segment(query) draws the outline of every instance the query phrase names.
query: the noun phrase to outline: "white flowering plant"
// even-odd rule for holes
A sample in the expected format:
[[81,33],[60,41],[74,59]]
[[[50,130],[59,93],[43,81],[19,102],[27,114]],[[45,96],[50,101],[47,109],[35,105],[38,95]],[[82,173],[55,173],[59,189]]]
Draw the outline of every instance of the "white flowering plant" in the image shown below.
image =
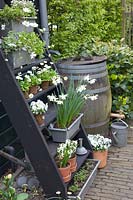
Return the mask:
[[89,141],[90,141],[94,151],[104,151],[108,149],[111,145],[111,141],[112,143],[111,139],[107,138],[106,138],[103,136],[99,134],[95,135],[90,135],[89,133],[88,137]]
[[77,145],[77,141],[67,139],[65,143],[61,143],[57,149],[57,162],[60,168],[61,167],[66,167],[68,164],[68,160],[76,153]]
[[83,80],[78,83],[77,87],[74,85],[74,81],[72,80],[70,81],[67,93],[64,93],[63,89],[61,87],[60,90],[61,90],[60,94],[56,95],[53,94],[48,96],[49,101],[54,102],[56,106],[57,116],[57,120],[56,124],[58,128],[65,128],[69,127],[74,120],[78,117],[87,99],[89,98],[92,100],[96,100],[98,96],[98,95],[90,95],[85,93],[87,86],[88,83],[93,84],[95,81],[95,79],[90,79],[89,75],[88,74]]
[[30,17],[36,17],[37,14],[34,3],[32,1],[26,0],[12,0],[11,2],[11,6],[5,5],[5,7],[4,8],[0,10],[0,21],[1,23],[5,23],[11,20],[14,20],[19,21],[23,18]]
[[17,80],[22,91],[24,92],[28,92],[30,87],[31,87],[31,83],[30,83],[29,79],[25,78],[27,77],[22,77],[22,75],[20,72],[16,77]]
[[39,77],[43,83],[43,81],[52,81],[54,77],[57,77],[57,73],[54,69],[50,68],[52,67],[46,64],[42,67],[44,68],[39,68],[37,72],[38,79]]
[[48,104],[47,103],[45,104],[44,105],[43,101],[39,100],[35,101],[37,102],[33,101],[30,103],[30,108],[33,114],[35,115],[44,114],[48,109]]
[[35,34],[35,32],[17,32],[10,31],[6,37],[3,37],[1,46],[4,51],[6,55],[12,52],[23,51],[24,51],[28,52],[31,58],[32,59],[36,57],[43,58],[44,54],[44,50],[45,42],[41,40],[37,34]]

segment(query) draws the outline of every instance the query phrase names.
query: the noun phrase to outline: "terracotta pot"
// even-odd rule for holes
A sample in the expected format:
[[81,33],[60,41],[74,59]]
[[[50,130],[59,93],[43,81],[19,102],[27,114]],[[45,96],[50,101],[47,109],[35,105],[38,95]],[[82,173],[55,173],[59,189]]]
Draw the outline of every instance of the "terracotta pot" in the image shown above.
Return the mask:
[[104,151],[93,151],[93,158],[101,161],[98,167],[99,168],[104,168],[105,167],[107,163],[107,159],[108,151],[106,150]]
[[31,88],[30,86],[29,93],[34,94],[34,95],[38,93],[38,86],[32,86]]
[[45,120],[44,114],[37,114],[39,115],[34,115],[35,118],[38,124],[38,125],[43,126],[41,125],[45,125],[45,123],[44,118]]
[[28,99],[29,97],[29,93],[27,92],[23,92],[25,98]]
[[61,174],[64,181],[65,182],[67,182],[71,180],[71,173],[70,168],[70,164],[66,167],[62,168],[58,168]]
[[49,81],[43,81],[41,85],[41,88],[44,90],[48,89],[49,85]]
[[77,165],[77,157],[76,156],[74,157],[69,159],[69,161],[68,161],[71,165],[70,169],[71,173],[76,171]]

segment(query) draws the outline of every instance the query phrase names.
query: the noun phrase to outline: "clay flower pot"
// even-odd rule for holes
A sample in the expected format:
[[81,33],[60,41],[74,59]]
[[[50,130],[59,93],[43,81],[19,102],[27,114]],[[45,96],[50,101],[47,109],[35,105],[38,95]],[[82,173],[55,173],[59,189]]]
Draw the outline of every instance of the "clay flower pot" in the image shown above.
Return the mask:
[[77,160],[76,154],[75,156],[69,159],[68,162],[69,162],[71,166],[70,169],[71,173],[76,171],[77,167],[77,162],[76,158]]
[[29,93],[27,92],[23,92],[25,99],[28,99],[29,97]]
[[93,158],[101,161],[98,167],[99,168],[104,168],[105,167],[107,163],[107,159],[108,151],[106,150],[102,151],[93,151]]
[[45,125],[45,123],[44,118],[45,120],[44,114],[37,114],[39,115],[34,115],[35,118],[39,126]]
[[70,164],[66,167],[62,168],[58,168],[61,174],[64,181],[65,182],[67,182],[71,180],[71,171],[70,170],[71,164]]
[[34,95],[38,93],[38,86],[32,86],[31,88],[30,86],[29,93],[34,94]]
[[49,85],[49,81],[43,81],[41,85],[41,88],[44,90],[48,89]]

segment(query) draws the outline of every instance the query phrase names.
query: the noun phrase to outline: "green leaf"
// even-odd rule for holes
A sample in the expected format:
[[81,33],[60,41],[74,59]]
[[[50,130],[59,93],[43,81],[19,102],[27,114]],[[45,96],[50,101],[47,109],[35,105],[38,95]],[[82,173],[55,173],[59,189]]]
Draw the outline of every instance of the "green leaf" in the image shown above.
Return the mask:
[[17,200],[24,200],[28,199],[28,196],[30,196],[26,193],[21,193],[17,195]]

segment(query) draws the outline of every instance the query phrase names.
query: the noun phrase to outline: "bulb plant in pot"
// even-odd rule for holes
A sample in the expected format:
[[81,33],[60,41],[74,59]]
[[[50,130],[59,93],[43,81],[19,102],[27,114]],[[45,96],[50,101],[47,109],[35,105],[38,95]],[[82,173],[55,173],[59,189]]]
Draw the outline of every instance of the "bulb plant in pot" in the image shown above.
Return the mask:
[[45,119],[44,114],[48,109],[48,104],[47,103],[45,104],[44,105],[43,101],[39,100],[35,101],[37,102],[33,101],[31,102],[30,107],[31,110],[38,124],[38,125],[43,126],[41,125],[45,125]]
[[88,135],[88,139],[89,139],[93,148],[93,158],[96,159],[100,160],[100,163],[98,168],[104,168],[106,166],[107,162],[108,149],[111,145],[111,139],[107,138],[106,138],[103,136],[99,134],[95,135]]
[[36,57],[43,58],[45,41],[44,43],[34,31],[29,33],[25,32],[18,32],[18,33],[10,31],[6,37],[3,37],[1,45],[2,50],[4,51],[5,55],[9,62],[10,66],[12,66],[14,69],[19,67],[23,65],[31,63]]
[[70,139],[73,135],[79,128],[80,123],[82,115],[84,114],[80,113],[83,106],[87,98],[88,99],[89,98],[93,100],[97,99],[97,95],[94,96],[94,95],[85,94],[86,89],[87,85],[85,83],[89,81],[85,76],[84,80],[80,81],[76,87],[75,87],[74,82],[75,81],[71,80],[66,94],[63,90],[64,89],[60,88],[61,93],[57,95],[59,96],[52,94],[53,95],[48,95],[48,99],[55,104],[56,108],[57,115],[57,119],[55,124],[51,124],[49,128],[50,132],[51,131],[53,139],[56,142],[64,142],[67,140],[65,139]]
[[[71,177],[71,173],[72,173],[71,169],[72,169],[70,158],[74,155],[76,150],[75,149],[77,146],[77,141],[72,141],[68,139],[65,143],[60,144],[58,148],[57,149],[57,155],[56,160],[58,168],[63,178],[64,182],[66,182],[70,181]],[[74,145],[75,147],[72,146]]]
[[33,2],[28,0],[12,0],[11,2],[11,6],[5,5],[5,7],[4,8],[0,10],[0,18],[1,30],[1,34],[2,36],[6,36],[8,32],[13,30],[16,32],[20,32],[24,31],[28,32],[32,32],[34,27],[38,27],[38,25],[35,21],[37,17],[36,18],[37,13]]

